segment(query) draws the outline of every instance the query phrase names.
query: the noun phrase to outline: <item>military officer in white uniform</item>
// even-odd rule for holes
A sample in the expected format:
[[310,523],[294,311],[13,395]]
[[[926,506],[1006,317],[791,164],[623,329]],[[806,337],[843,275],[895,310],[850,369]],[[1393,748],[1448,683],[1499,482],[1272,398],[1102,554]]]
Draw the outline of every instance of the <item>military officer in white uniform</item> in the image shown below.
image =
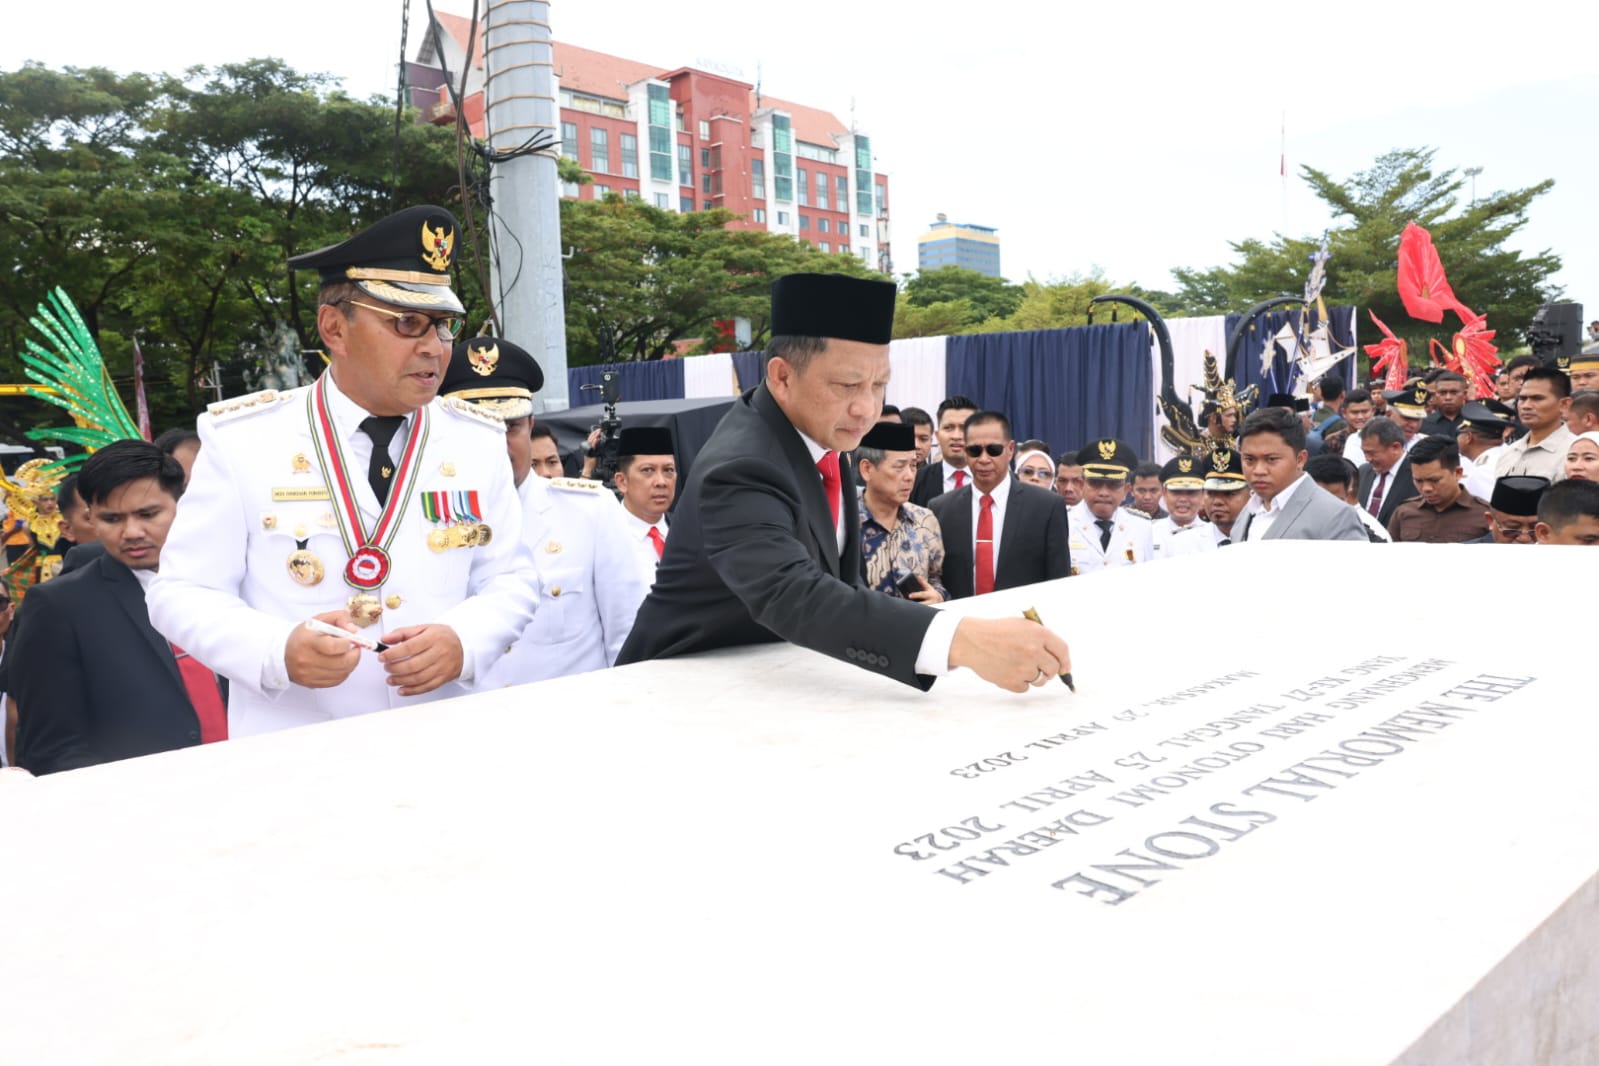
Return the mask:
[[[504,455],[504,428],[498,419],[461,401],[435,399],[463,307],[450,288],[449,260],[459,232],[453,215],[425,205],[400,211],[342,243],[290,260],[290,267],[318,269],[321,282],[317,323],[332,363],[314,386],[220,401],[198,420],[201,452],[164,549],[162,570],[147,593],[151,621],[160,632],[230,679],[229,735],[236,737],[468,693],[527,626],[537,605],[532,557],[521,536],[521,509]],[[306,627],[311,618],[388,645],[376,652]]]
[[1162,467],[1161,478],[1167,516],[1154,521],[1152,526],[1153,558],[1160,559],[1215,550],[1217,542],[1207,523],[1199,519],[1205,485],[1206,459],[1177,455]]
[[1082,466],[1086,485],[1083,499],[1068,511],[1069,549],[1073,575],[1147,562],[1153,557],[1152,522],[1124,507],[1131,472],[1139,464],[1136,455],[1127,444],[1113,439],[1093,441],[1078,452],[1076,461]]
[[677,479],[673,437],[670,430],[663,427],[625,427],[620,434],[618,453],[619,459],[615,480],[635,549],[653,570],[664,553],[664,545],[668,530],[667,512],[675,498]]
[[548,479],[533,474],[533,397],[543,383],[543,374],[535,359],[518,345],[500,338],[482,336],[456,346],[441,391],[487,410],[504,421],[510,469],[523,507],[523,538],[532,550],[539,577],[539,609],[530,626],[483,678],[483,687],[515,685],[600,669],[613,665],[655,574],[635,547],[620,504],[601,482],[563,477]]

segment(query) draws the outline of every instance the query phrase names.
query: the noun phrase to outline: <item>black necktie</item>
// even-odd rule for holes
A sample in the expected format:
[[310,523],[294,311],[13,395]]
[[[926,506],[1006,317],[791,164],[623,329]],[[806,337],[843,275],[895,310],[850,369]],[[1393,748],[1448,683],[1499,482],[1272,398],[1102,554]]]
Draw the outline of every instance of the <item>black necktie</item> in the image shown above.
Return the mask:
[[1095,521],[1101,530],[1100,542],[1102,550],[1108,550],[1109,545],[1112,537],[1113,521],[1108,519],[1096,519]]
[[381,505],[387,503],[393,470],[393,461],[389,453],[389,444],[405,420],[402,416],[368,416],[358,427],[373,440],[373,449],[369,467],[368,481]]
[[1221,540],[1220,540],[1217,546],[1222,547],[1231,545],[1232,542],[1230,538],[1225,537]]

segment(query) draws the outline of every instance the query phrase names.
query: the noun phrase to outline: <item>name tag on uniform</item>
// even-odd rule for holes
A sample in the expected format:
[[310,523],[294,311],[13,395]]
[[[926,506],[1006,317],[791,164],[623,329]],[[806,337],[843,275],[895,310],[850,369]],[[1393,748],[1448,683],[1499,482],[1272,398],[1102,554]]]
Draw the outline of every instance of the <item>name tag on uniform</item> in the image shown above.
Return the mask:
[[273,487],[272,492],[273,502],[318,501],[323,501],[331,499],[326,486],[317,487],[307,486],[305,487]]

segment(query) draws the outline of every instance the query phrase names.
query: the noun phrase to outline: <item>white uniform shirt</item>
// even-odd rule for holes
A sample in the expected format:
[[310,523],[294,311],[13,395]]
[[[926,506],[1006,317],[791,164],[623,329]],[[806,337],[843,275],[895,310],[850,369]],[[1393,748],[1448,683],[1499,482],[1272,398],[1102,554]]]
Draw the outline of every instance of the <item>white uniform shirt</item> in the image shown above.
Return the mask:
[[1101,548],[1101,530],[1085,499],[1067,511],[1069,550],[1073,574],[1085,574],[1105,569],[1151,561],[1154,553],[1151,520],[1119,507],[1113,517],[1112,535],[1108,548]]
[[653,584],[653,573],[661,559],[648,532],[652,529],[657,530],[664,541],[668,534],[669,524],[664,514],[654,523],[646,522],[622,506],[622,512],[632,551],[649,566]]
[[1197,516],[1186,525],[1180,527],[1170,515],[1152,523],[1152,559],[1160,559],[1215,550],[1218,542],[1209,523],[1201,521]]
[[[435,400],[429,405],[430,431],[388,552],[391,562],[388,579],[374,594],[386,605],[380,620],[364,632],[374,636],[421,624],[448,624],[460,639],[465,657],[461,677],[423,696],[401,697],[375,654],[363,651],[354,673],[333,689],[310,689],[290,683],[284,658],[287,640],[294,627],[316,614],[343,609],[354,590],[342,578],[349,555],[335,520],[307,414],[307,389],[265,393],[215,404],[197,421],[202,447],[163,550],[161,571],[146,595],[152,623],[162,634],[229,679],[229,730],[236,737],[475,692],[475,682],[528,625],[537,604],[536,571],[521,534],[521,508],[504,455],[504,429],[492,417],[456,400]],[[372,442],[358,427],[366,413],[339,391],[329,372],[327,398],[335,433],[344,449],[360,520],[370,530],[382,510],[366,478]],[[433,551],[428,536],[444,526],[426,518],[420,497],[426,492],[475,493],[492,538],[484,545]],[[286,563],[298,549],[312,553],[321,569],[321,579],[305,585],[292,578]],[[414,424],[414,414],[390,451],[399,455]]]
[[565,478],[549,480],[530,474],[517,489],[523,504],[523,538],[532,551],[539,577],[539,610],[523,634],[489,670],[479,688],[510,686],[601,669],[613,665],[656,571],[636,550],[625,511],[608,488],[597,482]]

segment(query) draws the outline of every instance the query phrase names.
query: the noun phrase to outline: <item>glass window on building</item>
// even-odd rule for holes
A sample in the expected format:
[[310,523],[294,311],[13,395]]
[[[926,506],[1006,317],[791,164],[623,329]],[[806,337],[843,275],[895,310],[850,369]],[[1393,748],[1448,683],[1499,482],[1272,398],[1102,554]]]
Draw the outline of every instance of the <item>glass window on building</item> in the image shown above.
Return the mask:
[[562,137],[562,156],[575,161],[579,160],[578,149],[579,131],[576,123],[563,121],[561,125]]
[[822,209],[829,209],[829,182],[827,173],[818,172],[816,176],[816,206]]
[[692,160],[692,150],[690,144],[680,143],[678,147],[678,158],[679,180],[680,184],[690,186],[694,184]]
[[708,172],[702,174],[701,179],[701,191],[708,194],[712,192],[712,175]]
[[589,169],[596,173],[609,173],[609,144],[608,131],[602,128],[591,128],[591,164]]
[[817,227],[820,232],[830,232],[830,220],[824,217],[817,220]]
[[620,141],[622,168],[622,176],[630,178],[638,178],[638,148],[636,135],[624,132],[620,134]]
[[711,151],[707,146],[700,149],[700,165],[702,169],[710,169],[712,164],[711,161]]
[[702,200],[702,210],[708,211],[713,209],[713,203],[709,200]]
[[859,236],[864,237],[870,237],[870,229],[869,224],[861,223],[863,224],[859,224]]
[[699,139],[709,141],[711,137],[710,123],[702,119],[698,124]]
[[877,183],[875,187],[876,191],[876,205],[877,215],[881,217],[886,215],[886,185],[882,183]]
[[843,212],[848,212],[848,188],[847,177],[839,174],[836,178],[836,199],[837,209]]
[[777,213],[777,224],[781,226],[787,226],[789,223],[789,212],[779,210]]
[[680,199],[680,211],[683,213],[693,213],[695,206],[695,202],[692,196],[682,196]]
[[763,159],[753,159],[751,163],[752,198],[765,200],[765,165]]
[[825,253],[830,253],[832,249],[829,241],[820,241],[819,246],[820,250]]
[[764,224],[767,219],[766,210],[763,208],[754,208],[752,214],[753,221],[757,223]]
[[594,200],[603,200],[611,191],[608,185],[601,184],[596,184],[592,185],[593,193]]
[[660,191],[653,194],[654,206],[660,209],[665,210],[669,208],[669,195]]
[[624,199],[632,201],[636,201],[640,199],[640,195],[638,190],[630,188],[624,190]]
[[857,199],[856,214],[871,215],[873,206],[871,188],[873,179],[871,168],[871,154],[869,138],[857,134],[854,139],[855,143],[855,158]]
[[773,134],[772,154],[775,198],[781,202],[793,202],[793,137],[790,119],[784,115],[778,114],[772,116]]
[[653,180],[671,181],[672,107],[667,86],[652,84],[647,87],[648,134],[650,157],[650,175]]
[[801,231],[810,229],[810,217],[802,213],[799,217],[799,228]]
[[810,202],[809,187],[809,172],[804,168],[797,168],[797,179],[798,201],[801,206],[808,206]]

